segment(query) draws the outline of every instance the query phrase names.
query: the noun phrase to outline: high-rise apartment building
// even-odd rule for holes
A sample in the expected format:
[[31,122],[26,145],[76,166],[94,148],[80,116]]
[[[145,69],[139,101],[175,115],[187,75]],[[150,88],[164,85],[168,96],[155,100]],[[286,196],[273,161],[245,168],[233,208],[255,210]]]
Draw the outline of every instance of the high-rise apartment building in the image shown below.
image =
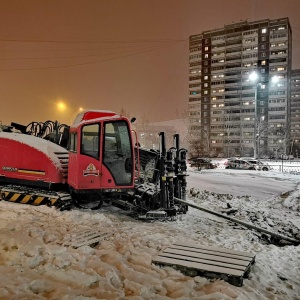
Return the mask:
[[292,70],[291,77],[291,137],[292,153],[293,155],[298,157],[300,154],[300,69],[294,69],[296,70]]
[[[290,91],[289,80],[291,73],[291,57],[292,35],[288,17],[274,20],[262,20],[254,22],[243,22],[226,25],[222,28],[203,32],[199,34],[190,36],[189,43],[190,54],[189,61],[189,102],[188,109],[189,113],[191,152],[193,152],[193,145],[201,148],[204,153],[213,155],[220,154],[227,156],[239,155],[244,156],[259,155],[259,157],[276,154],[286,154],[290,140]],[[254,71],[258,76],[256,81],[251,81],[250,75]]]

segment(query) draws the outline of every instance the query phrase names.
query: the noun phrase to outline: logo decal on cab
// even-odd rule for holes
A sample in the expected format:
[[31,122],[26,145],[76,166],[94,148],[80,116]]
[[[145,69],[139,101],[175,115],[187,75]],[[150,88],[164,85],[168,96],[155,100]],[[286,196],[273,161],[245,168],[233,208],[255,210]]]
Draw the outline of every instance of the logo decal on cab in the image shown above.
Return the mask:
[[95,164],[90,163],[84,171],[83,169],[83,175],[86,176],[92,175],[93,176],[99,176],[99,170],[97,170],[95,166],[93,165]]

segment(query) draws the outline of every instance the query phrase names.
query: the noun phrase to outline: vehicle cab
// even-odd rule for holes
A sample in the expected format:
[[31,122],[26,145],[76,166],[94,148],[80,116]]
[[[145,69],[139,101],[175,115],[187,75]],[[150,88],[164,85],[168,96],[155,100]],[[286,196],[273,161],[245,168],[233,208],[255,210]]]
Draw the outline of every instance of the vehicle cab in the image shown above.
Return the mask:
[[79,114],[70,128],[69,144],[68,148],[69,152],[69,163],[68,182],[70,187],[77,192],[88,190],[98,191],[108,189],[126,189],[133,188],[134,184],[135,164],[134,149],[129,120],[111,111],[84,111]]

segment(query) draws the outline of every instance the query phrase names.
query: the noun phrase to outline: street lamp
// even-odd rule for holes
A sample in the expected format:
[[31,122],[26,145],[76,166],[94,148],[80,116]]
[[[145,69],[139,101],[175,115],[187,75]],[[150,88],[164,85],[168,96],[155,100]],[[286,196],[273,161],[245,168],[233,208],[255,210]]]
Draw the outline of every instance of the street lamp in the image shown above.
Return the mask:
[[61,101],[57,103],[57,109],[62,113],[69,115],[71,115],[71,119],[70,120],[71,124],[73,123],[76,117],[80,112],[84,111],[85,110],[81,107],[75,110],[74,109],[68,106],[62,101]]
[[257,107],[257,92],[259,81],[259,77],[257,73],[257,72],[254,71],[250,73],[249,78],[255,85],[255,89],[254,106],[254,144],[254,159],[258,158],[257,157],[257,141],[259,137],[259,134],[257,128],[257,112],[258,114]]
[[[256,160],[259,155],[260,131],[258,127],[259,123],[258,122],[258,118],[257,99],[257,94],[258,86],[260,83],[260,79],[258,74],[256,71],[252,71],[249,76],[250,81],[252,81],[255,85],[255,93],[254,112],[255,116],[254,125],[254,157]],[[271,78],[271,82],[275,84],[276,83],[278,82],[279,78],[279,77],[275,75]]]
[[63,111],[62,112],[66,110],[67,107],[65,103],[61,101],[58,103],[57,102],[57,107],[59,111]]

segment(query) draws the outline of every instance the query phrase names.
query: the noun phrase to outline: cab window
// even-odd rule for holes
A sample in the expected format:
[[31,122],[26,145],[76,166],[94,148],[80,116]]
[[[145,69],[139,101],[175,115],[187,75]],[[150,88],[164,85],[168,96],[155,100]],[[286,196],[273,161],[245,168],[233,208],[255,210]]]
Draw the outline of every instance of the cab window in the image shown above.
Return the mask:
[[99,124],[87,124],[89,125],[85,125],[82,127],[81,140],[81,154],[93,157],[99,160],[100,153],[99,152],[99,146],[100,128]]
[[69,141],[68,150],[72,152],[77,152],[77,133],[70,133],[69,137]]

